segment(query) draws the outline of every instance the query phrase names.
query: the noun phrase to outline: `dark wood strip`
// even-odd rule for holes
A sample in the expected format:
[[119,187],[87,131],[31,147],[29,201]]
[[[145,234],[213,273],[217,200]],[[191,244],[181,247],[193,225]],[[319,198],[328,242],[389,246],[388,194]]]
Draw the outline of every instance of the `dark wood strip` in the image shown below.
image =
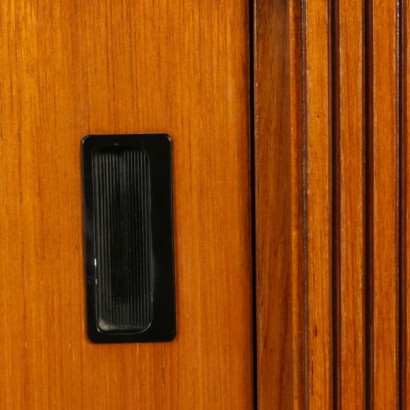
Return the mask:
[[285,408],[305,408],[304,337],[304,299],[303,258],[302,129],[301,2],[294,0],[287,2],[275,2],[260,0],[255,3],[255,60],[254,93],[255,103],[255,164],[256,290],[258,409]]
[[289,46],[287,8],[286,3],[262,1],[256,7],[256,44],[255,117],[256,239],[257,291],[257,346],[258,390],[259,394],[258,409],[281,408],[287,403],[291,402],[292,391],[291,380],[292,375],[291,310],[291,217],[288,211],[291,205],[290,161],[291,157],[289,133]]
[[343,39],[340,29],[340,8],[344,6],[337,2],[329,2],[330,24],[330,41],[331,63],[330,71],[331,85],[331,126],[332,130],[331,139],[332,161],[332,274],[332,373],[333,409],[340,409],[341,401],[341,349],[342,345],[341,324],[341,291],[342,279],[341,275],[342,253],[342,245],[341,241],[344,231],[342,231],[343,215],[342,202],[343,188],[341,179],[343,170],[343,159],[341,155],[342,144],[344,136],[341,129],[342,115],[341,111],[342,89],[341,69],[340,50]]
[[400,32],[400,124],[400,174],[401,178],[400,183],[400,237],[401,241],[400,252],[400,275],[399,279],[400,299],[400,355],[399,359],[400,371],[400,382],[399,403],[401,409],[406,409],[410,402],[408,389],[410,378],[408,359],[410,356],[410,348],[408,340],[409,333],[408,328],[410,310],[408,270],[410,254],[407,249],[410,225],[409,221],[410,215],[410,200],[407,185],[410,180],[409,169],[408,165],[410,158],[410,152],[407,139],[410,119],[407,97],[409,95],[410,87],[408,72],[408,65],[409,51],[408,47],[409,27],[409,4],[408,0],[400,0],[400,21],[401,25]]
[[371,184],[373,176],[373,152],[372,148],[373,140],[373,51],[372,9],[373,5],[372,0],[364,0],[364,10],[365,14],[364,19],[365,35],[364,33],[365,81],[364,103],[365,111],[365,219],[365,343],[365,408],[368,410],[372,408],[373,398],[373,372],[372,368],[373,348],[373,337],[372,333],[373,313],[373,216],[373,184]]

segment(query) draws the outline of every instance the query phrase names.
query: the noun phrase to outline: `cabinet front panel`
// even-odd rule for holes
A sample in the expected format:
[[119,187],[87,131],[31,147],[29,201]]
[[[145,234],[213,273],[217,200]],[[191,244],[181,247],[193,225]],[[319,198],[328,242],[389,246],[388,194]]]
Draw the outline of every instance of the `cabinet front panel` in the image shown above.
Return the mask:
[[[0,400],[2,409],[183,409],[250,408],[252,401],[251,269],[250,252],[249,107],[248,5],[246,1],[131,1],[5,0],[0,4],[0,267],[0,316],[4,325],[0,337]],[[173,140],[173,161],[177,338],[171,343],[98,345],[88,342],[85,333],[85,314],[80,141],[86,134],[141,133],[168,132]]]

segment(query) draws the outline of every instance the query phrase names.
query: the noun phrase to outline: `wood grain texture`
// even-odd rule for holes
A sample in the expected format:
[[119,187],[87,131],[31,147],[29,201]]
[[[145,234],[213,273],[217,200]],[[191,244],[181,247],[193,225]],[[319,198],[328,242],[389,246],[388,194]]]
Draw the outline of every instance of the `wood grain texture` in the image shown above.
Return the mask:
[[305,228],[307,232],[306,242],[307,312],[308,356],[307,360],[309,405],[312,409],[332,407],[332,303],[332,191],[331,187],[332,175],[332,166],[331,102],[331,79],[329,78],[331,61],[329,39],[329,14],[327,2],[307,2],[305,12],[305,84],[306,180],[305,184],[306,206],[306,223]]
[[301,8],[299,1],[280,2],[258,1],[254,11],[255,45],[255,179],[257,307],[257,333],[258,409],[289,409],[305,405],[304,393],[303,258],[302,143],[301,30],[300,24]]
[[[408,1],[304,1],[302,14],[291,14],[295,3],[258,0],[256,4],[255,85],[255,116],[257,251],[257,275],[258,313],[258,398],[269,409],[269,399],[288,408],[407,408],[409,347],[408,339],[409,293],[407,272],[408,260],[408,107]],[[299,356],[288,354],[283,328],[292,333],[293,347],[303,343]],[[300,387],[302,401],[284,399],[295,386]],[[282,388],[279,383],[290,379],[289,371],[300,378]],[[271,305],[287,311],[283,314],[270,314]],[[300,66],[292,65],[292,56],[302,56]],[[298,118],[303,127],[288,125],[293,118]],[[285,230],[292,226],[291,242]],[[298,260],[303,262],[298,270],[293,262]],[[282,36],[277,35],[275,27],[281,27]],[[292,75],[295,66],[300,75]],[[303,42],[296,41],[302,32]],[[302,94],[292,93],[296,89],[302,90]],[[275,354],[283,360],[274,361]],[[298,302],[301,310],[293,309]],[[302,116],[299,108],[302,101]]]
[[365,149],[364,68],[364,9],[362,3],[342,0],[334,11],[335,19],[334,23],[335,41],[333,48],[335,55],[333,74],[335,84],[334,109],[335,144],[336,156],[334,167],[336,174],[336,213],[338,234],[335,252],[336,253],[339,294],[339,321],[338,325],[339,351],[335,353],[339,363],[337,385],[338,395],[337,400],[340,407],[344,409],[357,409],[365,407],[365,328],[364,324],[365,290],[365,214],[366,210],[365,197]]
[[[0,4],[0,153],[1,157],[0,190],[0,313],[4,330],[0,334],[0,400],[2,409],[220,409],[224,408],[249,409],[252,405],[251,271],[250,204],[248,22],[247,1],[110,1],[6,1]],[[80,140],[85,134],[167,132],[173,137],[177,312],[177,340],[168,344],[93,345],[86,340],[84,326],[84,273],[83,266],[80,167]]]
[[[283,367],[282,363],[291,362],[292,350],[290,326],[291,322],[290,295],[291,289],[290,278],[291,262],[290,255],[291,233],[290,224],[291,218],[283,212],[290,207],[291,181],[288,174],[290,167],[289,110],[289,89],[280,85],[289,83],[289,60],[285,50],[288,46],[286,39],[278,42],[274,48],[268,38],[279,38],[287,29],[286,7],[281,3],[275,2],[270,4],[264,3],[255,13],[264,19],[257,19],[256,43],[258,60],[263,59],[268,62],[256,61],[256,78],[255,82],[256,108],[260,101],[266,101],[269,106],[269,114],[274,110],[271,106],[277,107],[285,101],[282,111],[273,116],[266,115],[263,110],[256,115],[255,156],[256,234],[256,254],[257,272],[271,272],[270,276],[257,273],[257,301],[258,357],[257,364],[260,375],[258,391],[266,392],[263,400],[259,399],[259,408],[282,408],[293,392],[288,387],[291,381],[291,366]],[[276,16],[276,25],[270,25],[271,19]],[[257,165],[266,164],[263,170]],[[270,378],[265,377],[266,372],[270,372]],[[269,220],[269,228],[264,225]],[[272,230],[274,224],[279,226]],[[276,297],[280,293],[284,297]],[[274,257],[269,257],[272,251]]]
[[399,244],[398,227],[399,192],[398,173],[398,44],[397,37],[398,29],[396,0],[380,2],[373,2],[369,17],[370,38],[369,45],[370,62],[369,77],[371,90],[369,97],[370,110],[368,120],[372,122],[370,130],[369,151],[370,168],[369,177],[371,209],[369,216],[370,232],[369,236],[371,280],[372,292],[371,315],[371,363],[372,369],[371,392],[371,406],[375,409],[397,408],[398,402],[398,269]]

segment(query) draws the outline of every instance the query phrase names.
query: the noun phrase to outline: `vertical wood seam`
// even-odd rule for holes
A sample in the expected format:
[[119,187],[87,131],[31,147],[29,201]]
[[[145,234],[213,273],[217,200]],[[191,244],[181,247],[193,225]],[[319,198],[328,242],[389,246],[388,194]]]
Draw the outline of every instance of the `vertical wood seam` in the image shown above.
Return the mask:
[[309,289],[308,284],[308,227],[307,214],[308,210],[307,191],[307,113],[307,94],[306,71],[307,62],[306,53],[306,0],[302,0],[302,22],[301,26],[302,30],[302,109],[302,180],[303,204],[302,203],[303,212],[303,271],[304,285],[303,289],[304,297],[304,336],[305,344],[304,355],[305,381],[305,400],[306,410],[310,410],[309,399],[310,384],[309,381],[309,335],[308,328],[309,312],[308,293]]
[[302,2],[295,0],[288,3],[288,29],[290,58],[289,63],[290,72],[289,83],[290,94],[289,105],[294,108],[290,110],[290,130],[289,134],[292,142],[292,149],[291,169],[292,191],[291,200],[293,204],[292,208],[299,217],[292,220],[291,228],[297,230],[298,234],[292,236],[292,284],[291,288],[293,293],[292,300],[293,309],[292,330],[294,349],[292,368],[293,374],[292,383],[293,409],[306,408],[305,392],[306,388],[303,363],[304,359],[304,352],[306,348],[303,317],[304,307],[300,302],[298,292],[303,292],[304,286],[303,265],[303,189],[301,185],[303,177],[303,162],[301,148],[303,149],[303,137],[302,133],[303,117],[302,96],[303,92],[302,81],[303,72],[302,61]]
[[372,151],[373,120],[372,122],[373,108],[373,72],[372,67],[373,63],[372,42],[372,0],[365,0],[364,25],[364,50],[363,52],[365,61],[364,66],[365,76],[364,74],[365,90],[364,94],[365,114],[364,126],[365,136],[365,216],[365,240],[364,242],[365,250],[365,331],[364,340],[366,341],[365,348],[365,408],[369,410],[373,407],[373,375],[372,368],[373,346],[372,321],[373,301],[373,277],[372,273],[373,269],[373,227],[372,223],[373,219],[373,202],[372,184],[373,162]]
[[341,356],[340,323],[340,300],[341,296],[340,281],[340,275],[341,271],[340,266],[341,258],[340,242],[341,212],[340,205],[340,110],[340,58],[339,54],[340,44],[340,37],[338,20],[339,8],[339,1],[335,2],[329,1],[329,7],[330,34],[329,44],[331,57],[329,70],[330,72],[329,76],[331,83],[330,108],[331,112],[330,119],[330,125],[331,129],[330,133],[332,154],[331,161],[332,178],[331,197],[332,202],[331,207],[332,211],[331,228],[332,241],[331,246],[331,295],[332,320],[331,327],[332,331],[331,336],[332,340],[331,342],[332,350],[331,354],[332,366],[332,391],[333,409],[340,409],[340,360]]
[[257,267],[256,244],[257,240],[256,201],[256,190],[257,186],[256,175],[256,144],[255,139],[256,125],[255,121],[256,113],[255,79],[256,67],[256,43],[257,39],[256,32],[256,2],[250,0],[248,5],[249,15],[249,73],[249,90],[250,94],[249,101],[249,118],[250,152],[250,209],[251,221],[250,225],[251,231],[251,258],[252,278],[251,282],[252,286],[252,317],[252,359],[253,403],[254,410],[258,409],[258,328],[257,279]]
[[406,290],[407,278],[406,247],[407,249],[407,223],[406,219],[407,203],[407,163],[406,159],[407,147],[406,135],[407,131],[406,127],[407,113],[407,95],[406,91],[407,77],[407,37],[406,33],[407,17],[407,0],[399,0],[398,11],[399,15],[398,20],[398,37],[399,51],[398,55],[399,63],[398,77],[399,113],[399,139],[398,144],[399,166],[399,274],[399,336],[398,363],[399,385],[399,392],[398,396],[399,404],[399,409],[405,409],[407,406],[407,382],[406,378],[407,368],[407,359],[406,355],[407,347],[407,312],[406,308],[407,294]]
[[396,218],[397,232],[397,247],[396,251],[397,265],[397,275],[396,279],[397,285],[397,327],[396,332],[397,354],[397,364],[396,368],[397,376],[397,405],[400,410],[402,407],[402,389],[401,370],[402,366],[401,362],[402,356],[402,317],[401,306],[402,302],[401,297],[402,269],[402,189],[402,160],[401,156],[402,140],[402,126],[401,122],[402,114],[401,110],[402,104],[401,88],[402,82],[402,40],[401,36],[402,24],[402,0],[396,0],[396,43],[397,41],[396,56],[397,75],[396,82],[396,98],[397,102],[396,107],[397,114],[396,121],[397,136],[396,141],[397,171],[397,214]]

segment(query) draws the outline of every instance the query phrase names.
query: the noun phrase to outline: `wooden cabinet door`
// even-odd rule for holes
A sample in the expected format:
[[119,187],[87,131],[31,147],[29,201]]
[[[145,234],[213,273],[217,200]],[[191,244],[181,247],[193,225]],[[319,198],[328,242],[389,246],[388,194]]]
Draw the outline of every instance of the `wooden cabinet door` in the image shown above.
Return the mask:
[[[0,333],[0,407],[4,409],[248,409],[252,407],[251,285],[249,70],[249,17],[247,1],[86,0],[4,0],[0,5],[0,294],[0,313],[3,329]],[[141,133],[168,132],[173,140],[174,206],[177,338],[169,343],[92,345],[86,338],[85,322],[80,141],[86,134]]]

